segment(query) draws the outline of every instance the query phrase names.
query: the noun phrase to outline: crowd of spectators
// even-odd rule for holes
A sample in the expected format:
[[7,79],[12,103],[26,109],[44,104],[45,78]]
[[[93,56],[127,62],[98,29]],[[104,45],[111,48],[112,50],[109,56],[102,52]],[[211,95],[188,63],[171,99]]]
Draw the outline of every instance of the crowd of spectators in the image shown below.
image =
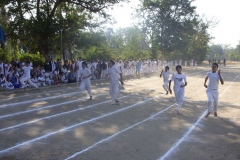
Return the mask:
[[[33,64],[30,60],[30,67],[32,67],[30,74],[32,82],[37,86],[57,85],[61,83],[71,83],[80,82],[81,80],[80,70],[82,69],[82,63],[84,60],[80,57],[76,60],[71,60],[73,61],[65,60],[63,63],[60,58],[55,61],[51,58],[45,61],[44,65],[42,67],[41,65],[33,66]],[[22,77],[23,73],[22,67],[26,65],[26,60],[19,61],[13,58],[12,61],[6,61],[4,64],[0,58],[0,87],[7,89],[23,88],[20,82]],[[163,67],[167,65],[170,66],[174,66],[173,61],[170,62],[158,60],[143,60],[145,61],[139,60],[120,60],[115,63],[124,76],[133,75],[142,73],[146,73],[158,71]],[[92,74],[91,79],[92,80],[102,79],[107,77],[108,62],[106,61],[96,59],[92,61],[87,61],[87,66],[91,71]],[[179,62],[175,61],[175,64],[182,64],[181,59]],[[28,86],[28,82],[25,82],[25,85]]]

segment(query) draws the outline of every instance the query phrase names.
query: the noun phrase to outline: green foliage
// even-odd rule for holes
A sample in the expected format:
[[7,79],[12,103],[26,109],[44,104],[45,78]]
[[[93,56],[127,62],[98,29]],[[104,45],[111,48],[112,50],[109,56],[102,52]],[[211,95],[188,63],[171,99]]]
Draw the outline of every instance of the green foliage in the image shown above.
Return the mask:
[[121,1],[127,1],[125,0],[103,0],[99,1],[95,0],[91,1],[86,0],[82,0],[66,1],[67,0],[47,1],[43,0],[43,1],[34,0],[30,1],[26,0],[0,0],[0,8],[4,10],[4,15],[8,21],[2,25],[5,31],[8,36],[8,40],[12,46],[17,46],[23,51],[27,53],[34,53],[38,52],[48,59],[50,52],[59,53],[60,49],[60,30],[63,29],[63,42],[62,46],[67,49],[71,51],[72,47],[74,46],[75,38],[78,34],[80,30],[92,28],[96,27],[100,23],[104,22],[98,21],[93,23],[93,15],[100,15],[105,21],[109,17],[106,13],[106,8],[107,8]]
[[140,20],[140,24],[144,33],[148,35],[151,46],[152,58],[157,58],[161,55],[158,54],[161,53],[163,58],[169,60],[173,58],[176,59],[189,59],[202,60],[208,52],[208,44],[210,37],[207,33],[208,24],[203,23],[203,20],[199,19],[195,11],[196,7],[191,5],[192,1],[190,0],[151,0],[147,1],[143,0],[142,5],[137,14]]
[[90,47],[84,51],[84,53],[82,57],[84,59],[89,61],[98,59],[103,60],[107,60],[114,59],[114,55],[112,55],[109,51],[109,49],[105,47],[100,47],[92,46]]
[[22,60],[27,60],[32,61],[33,65],[35,66],[39,65],[43,65],[45,61],[45,59],[40,53],[34,54],[24,53],[26,54],[19,54],[21,53],[17,52],[16,55],[14,55],[10,52],[12,52],[11,50],[7,50],[7,49],[3,51],[4,50],[0,49],[0,59],[5,63],[12,60],[12,58],[17,59],[21,61]]
[[107,30],[107,39],[108,43],[111,48],[112,52],[117,58],[118,59],[147,59],[151,58],[151,56],[148,43],[146,41],[145,37],[142,33],[140,29],[136,27],[130,27],[126,28],[121,28],[114,32],[110,29]]

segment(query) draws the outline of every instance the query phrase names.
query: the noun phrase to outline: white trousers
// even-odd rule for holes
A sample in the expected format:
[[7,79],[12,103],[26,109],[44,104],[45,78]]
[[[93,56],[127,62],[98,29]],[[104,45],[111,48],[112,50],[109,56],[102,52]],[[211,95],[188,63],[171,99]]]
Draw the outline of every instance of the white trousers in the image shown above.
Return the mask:
[[211,112],[212,108],[212,104],[213,106],[213,111],[216,112],[217,112],[218,104],[218,98],[219,94],[218,90],[206,90],[207,95],[208,99],[208,112]]
[[80,77],[80,69],[76,71],[76,81],[78,82]]
[[91,87],[91,83],[89,78],[82,80],[81,84],[80,85],[80,90],[85,90],[86,89],[87,90],[89,95],[92,96]]
[[185,89],[180,87],[181,88],[175,87],[174,88],[175,99],[176,99],[178,105],[177,110],[178,112],[180,110],[183,104],[184,100],[184,95]]
[[169,87],[169,82],[164,82],[164,84],[162,85],[165,91],[167,92]]
[[118,100],[117,99],[117,95],[119,91],[119,82],[117,81],[111,81],[110,84],[109,90],[110,88],[109,93],[110,94],[112,101]]
[[30,85],[36,87],[34,88],[38,88],[38,86],[33,83],[30,78],[31,77],[24,77],[22,78],[21,78],[20,82],[24,88],[26,87],[24,82],[27,81]]

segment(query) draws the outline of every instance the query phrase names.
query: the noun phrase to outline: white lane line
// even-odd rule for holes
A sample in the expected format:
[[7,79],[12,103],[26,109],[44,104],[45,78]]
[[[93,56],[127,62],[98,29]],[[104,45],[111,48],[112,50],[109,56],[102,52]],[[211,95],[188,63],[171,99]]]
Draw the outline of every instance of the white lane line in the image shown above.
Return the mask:
[[[163,156],[158,159],[159,160],[163,160],[167,157],[182,143],[193,130],[198,124],[200,122],[207,112],[207,110],[205,110],[195,123],[190,127],[188,131],[184,134],[182,138],[175,143]],[[219,97],[220,98],[236,80],[240,75],[240,74],[235,77],[235,78],[221,94]]]
[[[4,108],[6,107],[19,105],[24,104],[35,102],[46,100],[54,99],[57,98],[61,97],[75,95],[73,94],[79,93],[83,93],[86,91],[79,91],[75,92],[63,94],[58,95],[50,97],[47,97],[36,99],[26,101],[13,103],[4,104],[0,105],[0,108]],[[100,89],[98,88],[99,89],[94,89],[94,91],[96,91]],[[147,85],[151,85],[149,84],[145,84],[144,86]],[[145,80],[144,78],[143,82],[147,80],[147,79]],[[140,82],[142,81],[141,79]],[[106,88],[105,86],[104,89]],[[203,72],[202,70],[201,72]],[[199,71],[198,73],[200,73]]]
[[[106,101],[98,103],[91,105],[89,105],[85,107],[69,111],[60,113],[58,114],[53,115],[37,119],[35,119],[35,120],[22,123],[21,123],[17,125],[12,126],[0,129],[0,132],[5,131],[7,130],[16,128],[21,127],[25,125],[30,124],[43,120],[52,118],[63,115],[68,114],[79,111],[94,107],[99,105],[107,103],[112,101],[113,100],[109,100],[107,101]],[[117,99],[122,99],[130,96],[122,96],[124,97],[120,97]],[[79,101],[81,100],[77,100],[75,101]]]
[[[59,91],[63,91],[63,90],[64,89],[58,89],[56,90],[45,92],[45,90],[42,92],[38,93],[34,93],[26,95],[19,96],[13,97],[12,97],[5,99],[0,100],[0,102],[4,102],[5,101],[14,99],[19,98],[27,97],[30,96],[34,96],[43,94],[47,94],[53,92]],[[75,88],[80,88],[78,87],[74,87],[76,84],[73,84],[73,86],[70,86],[74,88],[70,88],[69,90],[69,88],[64,90],[64,91],[73,90],[77,89]],[[139,80],[135,80],[134,83],[144,81],[146,81],[146,79],[143,79]],[[108,88],[106,87],[101,87],[104,88]],[[96,87],[98,86],[94,86],[92,87]],[[129,81],[130,83],[132,82],[130,81]],[[153,78],[155,78],[154,76]],[[94,88],[93,90],[95,90]]]
[[[74,100],[65,102],[52,105],[50,105],[43,107],[35,109],[28,110],[26,111],[22,111],[15,113],[4,115],[0,116],[0,120],[1,119],[14,116],[28,113],[36,111],[39,111],[44,109],[56,107],[62,105],[64,105],[72,103],[79,101],[85,100],[89,98],[82,98],[80,99]],[[94,95],[95,97],[103,95],[108,95],[106,94],[97,94],[99,95]],[[144,86],[151,85],[149,84],[144,84],[146,85],[142,85]],[[137,87],[131,87],[127,89],[135,88]]]
[[117,110],[113,112],[111,112],[107,114],[105,114],[101,116],[94,118],[91,119],[80,123],[75,124],[59,130],[57,131],[51,132],[37,138],[32,139],[21,143],[19,143],[16,145],[6,149],[0,151],[0,154],[2,154],[14,149],[18,148],[22,146],[27,145],[34,142],[42,139],[47,138],[58,133],[63,132],[64,132],[71,129],[82,125],[85,124],[101,119],[112,115],[129,109],[141,104],[142,104],[153,99],[154,98],[149,98],[145,100],[144,100],[124,108]]
[[[0,108],[8,107],[10,106],[14,106],[22,104],[26,104],[28,103],[40,101],[53,99],[61,97],[67,97],[72,95],[76,95],[76,93],[83,93],[86,91],[79,91],[75,92],[64,94],[59,95],[55,96],[42,98],[31,100],[20,102],[6,104],[0,105]],[[98,88],[100,89],[95,89],[98,90],[102,90],[102,88]]]
[[[14,116],[28,113],[36,111],[39,111],[44,109],[51,108],[59,106],[68,104],[73,103],[75,102],[84,100],[89,99],[89,97],[87,98],[83,98],[75,100],[65,102],[52,105],[50,105],[43,107],[29,110],[25,111],[21,111],[16,113],[4,115],[0,116],[0,120],[1,119]],[[97,97],[103,95],[108,95],[106,94],[99,94],[94,96]]]
[[[1,119],[14,116],[28,113],[36,111],[39,111],[44,109],[56,107],[61,105],[65,105],[70,103],[74,103],[75,102],[85,100],[89,98],[82,98],[80,99],[74,100],[65,102],[52,105],[50,105],[43,107],[35,109],[28,110],[26,111],[22,111],[15,113],[4,115],[0,116],[0,120]],[[106,94],[97,94],[99,95],[95,95],[95,97],[103,95],[108,95]],[[141,87],[146,86],[150,85],[150,84],[146,84]],[[137,87],[131,87],[127,89],[135,88]],[[156,83],[151,83],[151,84],[155,84]]]
[[[71,156],[67,158],[66,159],[66,160],[71,159],[77,156],[78,155],[83,153],[93,148],[94,147],[98,146],[97,145],[102,143],[113,138],[122,133],[134,127],[147,121],[162,113],[166,111],[178,103],[175,103],[160,111],[155,114],[152,115],[148,118],[137,123],[136,123],[133,125],[123,130],[118,132],[113,135],[108,137],[108,138],[101,140],[98,142],[97,142],[91,146],[90,146],[85,149],[81,151],[77,152]],[[190,84],[197,82],[196,80],[195,82],[191,82]],[[197,90],[197,93],[199,90],[203,90],[201,89]]]
[[131,129],[136,126],[141,124],[149,120],[151,120],[156,116],[157,116],[162,113],[166,111],[175,105],[177,103],[175,103],[160,111],[155,114],[154,114],[147,118],[137,123],[136,123],[133,125],[118,132],[108,137],[97,142],[90,146],[85,149],[75,153],[64,160],[68,160],[76,157],[76,156],[81,154],[95,147],[100,144],[113,138],[122,133]]

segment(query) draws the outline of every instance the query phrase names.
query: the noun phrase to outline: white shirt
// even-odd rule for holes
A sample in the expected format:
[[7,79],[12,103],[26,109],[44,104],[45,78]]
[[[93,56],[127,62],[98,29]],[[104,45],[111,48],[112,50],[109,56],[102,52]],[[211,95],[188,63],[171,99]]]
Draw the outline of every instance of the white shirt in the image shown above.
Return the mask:
[[119,77],[120,72],[121,73],[117,66],[116,65],[112,65],[114,66],[108,68],[107,73],[110,77],[110,81],[114,82],[112,81],[118,81]]
[[41,82],[45,81],[45,78],[43,77],[38,77],[38,81]]
[[31,69],[33,69],[33,68],[29,66],[27,67],[28,66],[23,66],[22,69],[24,70],[23,77],[31,77],[30,74]]
[[67,73],[67,71],[68,73],[67,68],[61,68],[61,70],[63,73]]
[[187,83],[186,76],[183,74],[179,74],[178,73],[174,74],[171,78],[172,81],[174,81],[174,88],[180,88],[180,86],[185,84],[186,81]]
[[87,77],[88,78],[86,78],[82,80],[86,80],[89,79],[90,81],[90,77],[89,77],[86,76],[88,76],[92,73],[91,72],[88,68],[83,68],[85,69],[80,70],[80,74],[82,75],[82,79],[83,77]]
[[66,76],[64,75],[61,76],[61,81],[65,81],[68,80]]
[[83,69],[82,66],[82,61],[79,61],[78,59],[77,64],[79,68],[78,71]]
[[213,90],[217,90],[219,85],[219,82],[220,78],[217,72],[213,73],[212,72],[209,72],[208,71],[207,76],[209,80],[207,89]]
[[13,87],[13,85],[10,81],[6,81],[5,84],[6,87]]
[[118,63],[117,66],[120,72],[122,72],[123,68],[123,63]]
[[165,72],[167,71],[163,71],[162,74],[163,78],[163,82],[168,82],[169,81],[169,77],[171,73],[169,71]]

